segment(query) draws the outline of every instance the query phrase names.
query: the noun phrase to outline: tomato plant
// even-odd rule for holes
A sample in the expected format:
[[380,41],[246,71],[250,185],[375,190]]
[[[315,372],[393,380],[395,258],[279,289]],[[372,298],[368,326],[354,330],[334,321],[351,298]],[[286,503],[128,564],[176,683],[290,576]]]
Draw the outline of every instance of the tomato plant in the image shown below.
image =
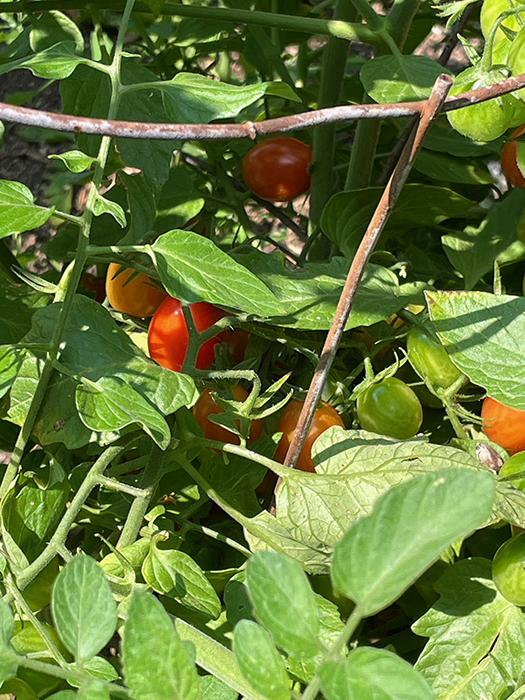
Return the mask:
[[[204,435],[207,439],[236,444],[240,442],[239,437],[222,426],[215,423],[209,420],[209,416],[215,414],[223,413],[224,409],[220,405],[216,403],[213,390],[207,387],[202,393],[194,406],[192,410],[193,414],[204,433]],[[258,439],[262,435],[263,424],[262,420],[254,420],[251,424],[248,442],[252,442]],[[242,402],[247,398],[248,392],[240,385],[238,384],[233,386],[231,390],[235,401]],[[236,421],[239,427],[239,421]]]
[[435,387],[446,388],[459,380],[463,373],[454,365],[445,349],[437,337],[430,329],[414,326],[407,335],[407,353],[410,363],[419,375]]
[[492,567],[492,573],[494,582],[501,595],[510,602],[518,606],[525,606],[525,532],[506,541],[497,551],[494,557]]
[[248,187],[257,195],[269,200],[288,201],[292,200],[309,189],[310,185],[310,176],[308,167],[312,159],[312,149],[303,142],[291,137],[274,137],[261,142],[252,148],[246,155],[243,162],[243,176]]
[[[297,469],[308,472],[315,472],[315,467],[311,453],[311,449],[315,441],[324,431],[333,426],[345,427],[342,419],[337,411],[326,402],[316,409],[308,433],[296,464]],[[304,402],[297,399],[291,399],[286,406],[278,424],[277,431],[283,433],[274,456],[275,461],[283,462],[294,435],[298,419]]]
[[423,415],[421,404],[413,390],[405,383],[393,376],[371,385],[360,394],[357,399],[357,417],[363,429],[400,439],[407,439],[414,436],[421,426]]
[[490,397],[486,397],[483,402],[481,414],[483,421],[483,429],[488,438],[505,449],[510,455],[525,450],[525,411],[508,406]]
[[[148,332],[148,344],[150,356],[161,365],[175,371],[181,371],[185,359],[189,341],[189,333],[180,300],[169,296],[160,305],[152,318]],[[196,302],[189,305],[196,330],[202,332],[214,324],[228,313],[207,302]],[[196,369],[207,369],[215,359],[215,345],[225,340],[227,332],[223,331],[202,344],[197,354]]]
[[159,287],[157,283],[147,275],[141,272],[137,273],[129,268],[122,269],[122,266],[116,263],[111,263],[108,267],[106,279],[106,295],[111,306],[118,311],[142,318],[152,316],[162,302],[167,297],[167,293]]
[[525,128],[525,124],[516,129],[512,134],[511,139],[507,141],[503,147],[501,157],[501,166],[504,174],[509,182],[516,187],[525,188],[525,177],[518,165],[517,159],[518,145],[519,145],[517,141],[513,140],[522,134]]

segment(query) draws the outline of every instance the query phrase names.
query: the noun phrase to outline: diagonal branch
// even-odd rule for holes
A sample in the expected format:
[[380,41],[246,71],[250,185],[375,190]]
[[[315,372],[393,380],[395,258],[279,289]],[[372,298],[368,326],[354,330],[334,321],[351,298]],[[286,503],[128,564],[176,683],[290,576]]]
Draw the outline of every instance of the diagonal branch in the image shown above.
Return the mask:
[[291,467],[295,465],[307,434],[325,382],[341,339],[366,265],[382,232],[407,179],[426,132],[439,113],[452,84],[452,77],[443,74],[437,80],[417,126],[413,130],[409,140],[402,153],[369,224],[351,265],[337,308],[336,313],[327,337],[295,430],[294,436],[286,455],[284,464]]

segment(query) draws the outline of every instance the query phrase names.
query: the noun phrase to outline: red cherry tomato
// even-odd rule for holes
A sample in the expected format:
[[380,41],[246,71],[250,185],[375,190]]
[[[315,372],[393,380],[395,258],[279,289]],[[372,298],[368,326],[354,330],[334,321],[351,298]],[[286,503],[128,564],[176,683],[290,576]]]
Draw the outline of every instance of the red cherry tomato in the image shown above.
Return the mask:
[[485,397],[483,404],[481,414],[483,421],[483,429],[488,438],[505,449],[509,454],[513,454],[525,450],[525,410],[516,409],[508,406],[490,397]]
[[308,166],[312,159],[313,152],[310,146],[292,137],[275,137],[263,141],[252,148],[244,158],[243,167],[243,173],[246,184],[255,194],[268,200],[287,201],[292,200],[309,189],[310,185],[310,175],[308,171]]
[[87,290],[94,293],[95,298],[99,303],[103,302],[106,296],[104,279],[87,272],[83,272],[81,284]]
[[[209,420],[208,416],[212,414],[216,414],[224,412],[223,408],[215,402],[214,394],[210,388],[206,388],[197,401],[192,410],[193,414],[204,433],[204,436],[208,439],[220,441],[235,444],[240,444],[239,438],[225,428]],[[248,442],[252,442],[256,440],[261,436],[263,425],[261,420],[253,420],[251,426]],[[241,385],[236,385],[232,388],[233,398],[237,401],[243,401],[248,397],[248,393]]]
[[249,338],[249,334],[246,330],[238,329],[233,331],[227,331],[225,339],[230,353],[236,362],[239,363],[244,360],[246,350]]
[[[151,358],[164,367],[177,371],[181,371],[185,359],[189,341],[189,334],[180,300],[173,297],[168,296],[157,309],[150,323],[148,334],[148,345]],[[197,332],[203,332],[228,313],[207,302],[197,302],[189,305]],[[225,330],[203,343],[198,352],[196,364],[196,369],[206,369],[211,365],[215,358],[214,346],[224,340],[227,334]]]
[[[311,454],[311,448],[316,439],[325,431],[335,425],[345,428],[344,424],[338,412],[329,404],[323,403],[323,405],[315,410],[314,417],[302,449],[296,464],[297,469],[308,472],[316,472]],[[298,419],[304,402],[297,399],[293,399],[286,405],[276,430],[283,433],[277,448],[274,459],[279,462],[283,462],[294,435]]]
[[167,293],[159,287],[157,283],[147,275],[140,272],[130,279],[134,271],[128,268],[120,272],[122,266],[116,263],[111,263],[108,268],[106,279],[106,295],[111,306],[118,311],[142,318],[152,316],[163,300],[167,297]]
[[[519,188],[525,188],[525,177],[519,168],[517,162],[517,154],[518,142],[510,140],[505,143],[505,144],[502,150],[501,161],[502,170],[508,181],[513,185]],[[512,138],[516,138],[522,134],[525,128],[525,124],[516,129],[512,134]]]

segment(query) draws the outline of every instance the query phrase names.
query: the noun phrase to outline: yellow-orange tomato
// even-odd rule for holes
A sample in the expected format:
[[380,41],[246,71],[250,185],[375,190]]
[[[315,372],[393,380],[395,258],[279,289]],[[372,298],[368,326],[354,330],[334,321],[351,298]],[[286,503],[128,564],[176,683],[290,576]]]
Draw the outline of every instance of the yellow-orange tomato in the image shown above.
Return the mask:
[[[239,437],[225,428],[209,420],[208,416],[212,414],[218,414],[224,412],[223,408],[215,402],[214,394],[210,388],[206,388],[197,401],[192,410],[193,414],[204,433],[204,435],[207,439],[220,441],[235,444],[241,443]],[[261,436],[263,427],[262,420],[254,420],[251,424],[250,432],[248,442],[252,442],[256,440]],[[232,390],[234,400],[241,402],[247,398],[248,393],[241,385],[235,385]]]
[[488,438],[505,449],[510,455],[525,450],[525,410],[516,409],[508,406],[490,397],[485,397],[483,404],[481,414],[483,421],[483,429]]
[[[517,153],[518,143],[517,141],[509,140],[505,144],[502,150],[501,161],[502,170],[508,181],[515,186],[519,188],[525,188],[525,178],[517,163]],[[525,128],[525,124],[516,129],[512,134],[512,138],[516,138],[522,134]]]
[[[329,428],[335,425],[344,428],[344,424],[338,412],[328,404],[324,403],[321,407],[315,410],[314,416],[296,465],[297,469],[308,472],[315,472],[314,464],[311,453],[312,445],[321,434]],[[292,399],[285,408],[276,430],[283,433],[274,456],[275,461],[283,462],[294,435],[298,419],[304,402],[297,399]]]
[[111,306],[118,311],[142,318],[152,316],[167,294],[164,290],[160,289],[157,283],[147,275],[143,273],[138,273],[131,280],[130,278],[134,272],[131,268],[127,268],[118,273],[123,267],[116,263],[111,263],[108,268],[106,279],[106,295]]

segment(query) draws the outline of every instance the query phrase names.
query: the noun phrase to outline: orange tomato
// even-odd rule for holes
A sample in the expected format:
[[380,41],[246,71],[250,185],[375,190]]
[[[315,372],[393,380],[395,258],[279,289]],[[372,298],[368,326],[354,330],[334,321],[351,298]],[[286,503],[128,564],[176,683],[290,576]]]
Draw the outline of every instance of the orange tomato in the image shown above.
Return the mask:
[[122,269],[122,265],[115,263],[111,263],[108,268],[106,279],[106,295],[111,306],[118,311],[142,318],[152,316],[163,300],[167,297],[167,293],[162,290],[154,280],[144,273],[139,273],[130,279],[134,271],[129,268]]
[[525,450],[525,410],[516,409],[508,406],[490,397],[485,397],[483,404],[481,414],[483,421],[483,429],[488,438],[505,449],[509,454],[513,454]]
[[[206,388],[197,401],[192,410],[193,414],[204,433],[204,435],[207,439],[236,444],[240,443],[239,437],[225,428],[209,420],[209,415],[223,413],[224,409],[216,403],[212,389]],[[251,426],[248,442],[252,442],[256,440],[261,436],[263,427],[262,420],[253,420]],[[239,401],[243,401],[248,397],[248,392],[240,385],[235,385],[232,390],[234,400]],[[236,422],[239,427],[239,421]]]
[[[525,188],[525,178],[517,163],[517,154],[518,142],[509,139],[505,144],[502,150],[501,161],[502,170],[508,181],[513,185],[519,188]],[[512,134],[512,138],[516,138],[522,134],[525,128],[525,124],[516,129]]]
[[[313,420],[296,464],[297,469],[308,472],[316,472],[311,454],[312,445],[321,434],[329,428],[335,425],[345,428],[344,423],[337,411],[327,403],[323,403],[323,405],[315,410]],[[294,435],[298,419],[304,402],[297,399],[293,399],[286,405],[276,430],[283,433],[274,456],[275,461],[283,462]]]

